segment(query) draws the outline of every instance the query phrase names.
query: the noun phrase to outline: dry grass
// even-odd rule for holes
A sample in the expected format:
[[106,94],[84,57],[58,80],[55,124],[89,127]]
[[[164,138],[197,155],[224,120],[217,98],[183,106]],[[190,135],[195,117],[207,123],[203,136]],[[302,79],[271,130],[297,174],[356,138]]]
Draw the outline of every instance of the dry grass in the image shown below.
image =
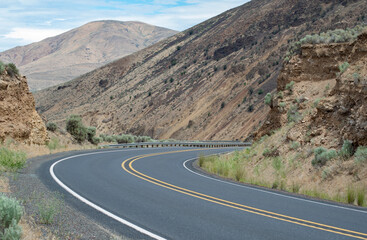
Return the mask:
[[[220,156],[201,157],[201,166],[207,171],[233,180],[252,184],[306,195],[329,200],[366,206],[366,199],[367,172],[365,167],[359,167],[354,163],[352,158],[342,161],[339,159],[330,160],[324,168],[316,168],[311,165],[313,157],[312,146],[300,146],[296,148],[289,147],[291,143],[287,139],[287,135],[294,126],[293,123],[275,131],[271,136],[266,136],[254,143],[252,147],[240,152],[236,152],[232,154]],[[267,149],[277,149],[281,156],[264,156],[263,153]],[[356,182],[356,175],[359,178]],[[355,175],[350,175],[351,171]],[[362,186],[357,188],[354,186]],[[327,177],[324,173],[327,172]]]

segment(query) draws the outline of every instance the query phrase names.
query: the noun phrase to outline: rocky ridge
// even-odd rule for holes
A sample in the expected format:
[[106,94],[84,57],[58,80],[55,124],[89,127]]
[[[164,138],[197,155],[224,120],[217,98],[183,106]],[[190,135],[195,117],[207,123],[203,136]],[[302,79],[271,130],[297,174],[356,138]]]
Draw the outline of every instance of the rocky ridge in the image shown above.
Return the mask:
[[24,46],[14,48],[0,53],[0,59],[4,62],[12,62],[16,64],[24,75],[28,77],[29,86],[32,91],[42,89],[68,81],[83,74],[93,70],[110,62],[156,43],[177,33],[176,31],[139,22],[129,22],[113,21],[97,21],[88,23],[80,27],[71,30],[57,36],[48,38],[44,40]]

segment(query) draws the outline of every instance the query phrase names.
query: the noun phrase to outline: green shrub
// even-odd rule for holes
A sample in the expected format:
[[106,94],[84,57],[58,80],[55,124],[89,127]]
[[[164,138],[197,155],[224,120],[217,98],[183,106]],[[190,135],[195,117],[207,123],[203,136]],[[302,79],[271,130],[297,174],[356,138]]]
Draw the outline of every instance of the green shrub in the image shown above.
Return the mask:
[[46,125],[47,130],[52,131],[53,132],[57,130],[57,125],[53,122],[48,122]]
[[258,95],[259,95],[263,94],[263,90],[261,89],[258,90]]
[[26,155],[24,152],[18,151],[14,151],[10,150],[5,147],[0,147],[0,171],[2,167],[5,171],[12,171],[14,172],[24,167],[26,163]]
[[12,76],[19,75],[19,71],[16,66],[15,64],[11,63],[10,63],[6,65],[6,69],[9,75]]
[[344,141],[343,145],[340,151],[339,150],[339,154],[343,159],[347,159],[353,155],[353,149],[352,142],[348,140],[344,140]]
[[293,92],[293,88],[295,83],[294,81],[289,82],[291,83],[286,84],[286,85],[285,89],[289,91],[289,92]]
[[13,219],[9,227],[4,230],[4,233],[1,233],[0,231],[0,239],[3,240],[17,240],[21,239],[22,235],[22,228],[18,225],[16,220],[14,219]]
[[347,62],[345,62],[340,65],[339,66],[340,73],[344,73],[348,68],[349,67],[349,63]]
[[307,44],[332,43],[336,43],[347,42],[352,41],[356,39],[358,35],[364,31],[365,27],[359,25],[354,28],[341,29],[329,30],[329,31],[318,34],[311,35],[307,35],[303,38],[300,40],[301,44]]
[[81,116],[76,115],[70,115],[66,122],[66,130],[72,135],[74,139],[80,143],[86,140],[87,136],[87,128],[83,125]]
[[267,93],[264,99],[265,104],[271,106],[272,101],[272,97],[271,93]]
[[367,147],[365,146],[359,146],[356,151],[354,155],[354,158],[356,163],[360,163],[367,162]]
[[92,137],[92,138],[90,142],[91,143],[95,145],[97,145],[102,142],[103,142],[103,139],[100,137],[94,137],[96,136]]
[[111,143],[111,142],[115,142],[116,141],[114,137],[112,136],[106,136],[105,141]]
[[23,209],[19,202],[16,199],[7,197],[4,195],[0,194],[0,227],[4,229],[8,228],[12,225],[13,219],[15,222],[16,225],[20,220],[23,214]]
[[324,148],[320,147],[319,147],[315,149],[314,148],[314,152],[315,156],[311,163],[312,163],[313,166],[322,166],[326,164],[326,162],[336,157],[337,156],[337,152],[334,150],[328,150]]
[[96,133],[96,128],[94,127],[87,127],[86,131],[87,135],[87,140],[92,143],[93,143],[93,138],[95,137]]
[[249,112],[253,112],[254,108],[255,107],[251,104],[250,106],[249,104],[247,111]]
[[3,62],[0,61],[0,74],[3,74],[5,70],[5,66]]

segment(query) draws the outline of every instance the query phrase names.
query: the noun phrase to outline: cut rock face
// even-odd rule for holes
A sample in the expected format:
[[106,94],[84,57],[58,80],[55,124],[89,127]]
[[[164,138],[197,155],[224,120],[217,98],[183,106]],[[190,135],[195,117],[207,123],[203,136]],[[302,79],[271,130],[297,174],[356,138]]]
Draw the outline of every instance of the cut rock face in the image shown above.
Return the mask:
[[4,73],[0,75],[0,142],[3,142],[7,138],[11,138],[18,141],[30,144],[45,144],[48,139],[48,136],[45,125],[41,118],[35,110],[35,102],[33,96],[29,91],[26,77],[12,76],[14,77],[10,77],[5,70]]

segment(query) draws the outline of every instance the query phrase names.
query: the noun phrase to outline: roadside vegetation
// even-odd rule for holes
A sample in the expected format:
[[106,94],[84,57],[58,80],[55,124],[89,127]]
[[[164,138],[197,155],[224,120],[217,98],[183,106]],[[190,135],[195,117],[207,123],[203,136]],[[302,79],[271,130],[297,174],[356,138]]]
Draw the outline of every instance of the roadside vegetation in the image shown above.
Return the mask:
[[[346,140],[340,149],[327,149],[322,147],[308,148],[302,148],[299,142],[290,142],[286,145],[287,134],[294,124],[290,122],[287,126],[273,132],[271,136],[265,136],[258,141],[254,142],[252,146],[242,151],[238,151],[229,155],[211,156],[200,156],[198,160],[198,165],[206,171],[234,181],[256,185],[279,190],[302,194],[318,198],[362,206],[366,206],[366,185],[362,183],[355,184],[344,182],[339,186],[330,186],[327,182],[336,176],[337,173],[336,166],[344,163],[351,169],[366,168],[367,160],[367,147],[361,146],[354,152],[350,141]],[[287,153],[285,154],[280,154],[279,150]],[[315,175],[310,174],[312,171]]]
[[18,224],[20,220],[23,215],[23,208],[17,200],[13,198],[8,197],[0,193],[0,239],[5,240],[17,240],[21,238],[22,234],[22,229]]

